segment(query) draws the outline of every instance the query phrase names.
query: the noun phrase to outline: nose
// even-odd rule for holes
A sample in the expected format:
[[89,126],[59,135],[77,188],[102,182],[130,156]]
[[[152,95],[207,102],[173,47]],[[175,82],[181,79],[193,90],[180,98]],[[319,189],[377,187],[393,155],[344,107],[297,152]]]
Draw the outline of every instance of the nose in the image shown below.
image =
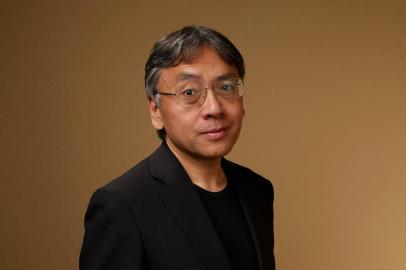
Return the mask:
[[218,99],[214,92],[211,88],[207,88],[206,91],[206,95],[203,101],[203,105],[202,106],[204,113],[204,117],[205,119],[222,117],[224,114],[224,110],[223,105]]

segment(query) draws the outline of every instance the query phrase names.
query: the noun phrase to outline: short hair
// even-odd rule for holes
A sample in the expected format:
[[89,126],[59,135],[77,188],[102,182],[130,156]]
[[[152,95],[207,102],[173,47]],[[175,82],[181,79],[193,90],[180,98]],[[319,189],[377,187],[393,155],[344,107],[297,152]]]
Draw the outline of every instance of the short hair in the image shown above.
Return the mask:
[[[245,75],[245,65],[242,55],[230,40],[222,34],[215,30],[207,27],[191,25],[192,26],[186,26],[181,29],[168,34],[156,42],[152,49],[145,66],[145,89],[147,97],[154,99],[158,91],[156,86],[158,82],[161,70],[165,68],[177,66],[181,63],[191,63],[198,54],[200,50],[204,45],[216,51],[222,60],[231,65],[237,68],[240,78],[243,79]],[[164,129],[157,130],[159,138],[164,139],[166,133]],[[156,100],[158,107],[159,105],[159,100]]]

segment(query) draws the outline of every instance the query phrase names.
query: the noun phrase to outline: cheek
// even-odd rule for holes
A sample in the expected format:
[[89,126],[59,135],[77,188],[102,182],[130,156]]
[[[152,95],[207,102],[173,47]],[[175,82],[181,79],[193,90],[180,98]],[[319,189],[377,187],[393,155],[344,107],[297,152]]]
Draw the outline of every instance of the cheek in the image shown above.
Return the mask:
[[230,109],[228,113],[229,117],[230,115],[231,120],[235,122],[236,123],[240,123],[243,119],[245,114],[245,110],[244,109],[241,104],[241,106],[236,106]]
[[195,127],[197,122],[197,117],[195,113],[181,110],[180,110],[176,112],[167,113],[163,118],[163,123],[165,128],[169,130],[171,130],[177,133],[181,132],[185,134],[191,132]]

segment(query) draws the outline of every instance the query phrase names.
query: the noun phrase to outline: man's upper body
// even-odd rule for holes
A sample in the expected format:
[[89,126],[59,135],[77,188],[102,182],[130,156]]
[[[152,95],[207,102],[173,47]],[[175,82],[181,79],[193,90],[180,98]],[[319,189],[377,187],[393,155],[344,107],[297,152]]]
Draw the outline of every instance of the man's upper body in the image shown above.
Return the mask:
[[[221,219],[214,219],[197,188],[192,182],[184,169],[165,143],[149,157],[123,175],[96,191],[91,200],[86,216],[86,232],[80,260],[81,270],[121,269],[179,270],[200,269],[224,270],[249,269],[274,269],[272,219],[272,210],[273,192],[272,187],[268,181],[248,169],[223,159],[222,164],[230,186],[234,188],[239,204],[234,204],[245,219],[240,227],[240,219],[223,221],[231,234],[230,238],[236,242],[233,250],[233,244],[221,230]],[[228,207],[227,212],[232,213],[233,207]],[[214,207],[222,207],[218,202]],[[244,264],[253,266],[245,268]],[[222,213],[229,218],[228,213]],[[220,226],[215,222],[219,220]]]
[[151,120],[163,142],[156,152],[122,176],[96,191],[91,200],[85,218],[85,235],[80,258],[81,270],[96,269],[220,269],[250,269],[267,270],[275,268],[273,249],[273,190],[270,182],[248,169],[225,160],[224,156],[230,152],[240,133],[244,114],[243,99],[243,80],[245,73],[244,61],[240,53],[227,38],[212,29],[196,26],[188,26],[167,35],[155,44],[146,65],[145,83]]

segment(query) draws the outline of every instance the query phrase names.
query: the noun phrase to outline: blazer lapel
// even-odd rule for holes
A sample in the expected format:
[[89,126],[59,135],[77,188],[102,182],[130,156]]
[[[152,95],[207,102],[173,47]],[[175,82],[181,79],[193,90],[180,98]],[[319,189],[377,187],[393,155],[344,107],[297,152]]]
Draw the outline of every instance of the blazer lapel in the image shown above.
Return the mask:
[[[269,243],[269,239],[273,239],[273,234],[268,225],[272,223],[272,219],[270,222],[268,210],[272,213],[272,209],[268,209],[270,200],[268,190],[259,188],[257,185],[252,185],[249,180],[250,175],[240,169],[233,163],[223,158],[222,164],[228,179],[234,181],[243,211],[245,215],[253,238],[257,256],[259,270],[270,269],[274,269],[272,265],[273,263],[273,243]],[[268,254],[271,254],[272,258],[267,258]],[[264,211],[265,208],[268,211]]]
[[229,261],[215,229],[201,200],[189,177],[178,160],[173,154],[165,143],[153,154],[150,156],[149,160],[152,176],[167,184],[166,188],[161,195],[161,201],[165,204],[187,236],[190,240],[192,245],[204,262],[208,269],[217,270],[224,270],[231,269],[231,265]]

